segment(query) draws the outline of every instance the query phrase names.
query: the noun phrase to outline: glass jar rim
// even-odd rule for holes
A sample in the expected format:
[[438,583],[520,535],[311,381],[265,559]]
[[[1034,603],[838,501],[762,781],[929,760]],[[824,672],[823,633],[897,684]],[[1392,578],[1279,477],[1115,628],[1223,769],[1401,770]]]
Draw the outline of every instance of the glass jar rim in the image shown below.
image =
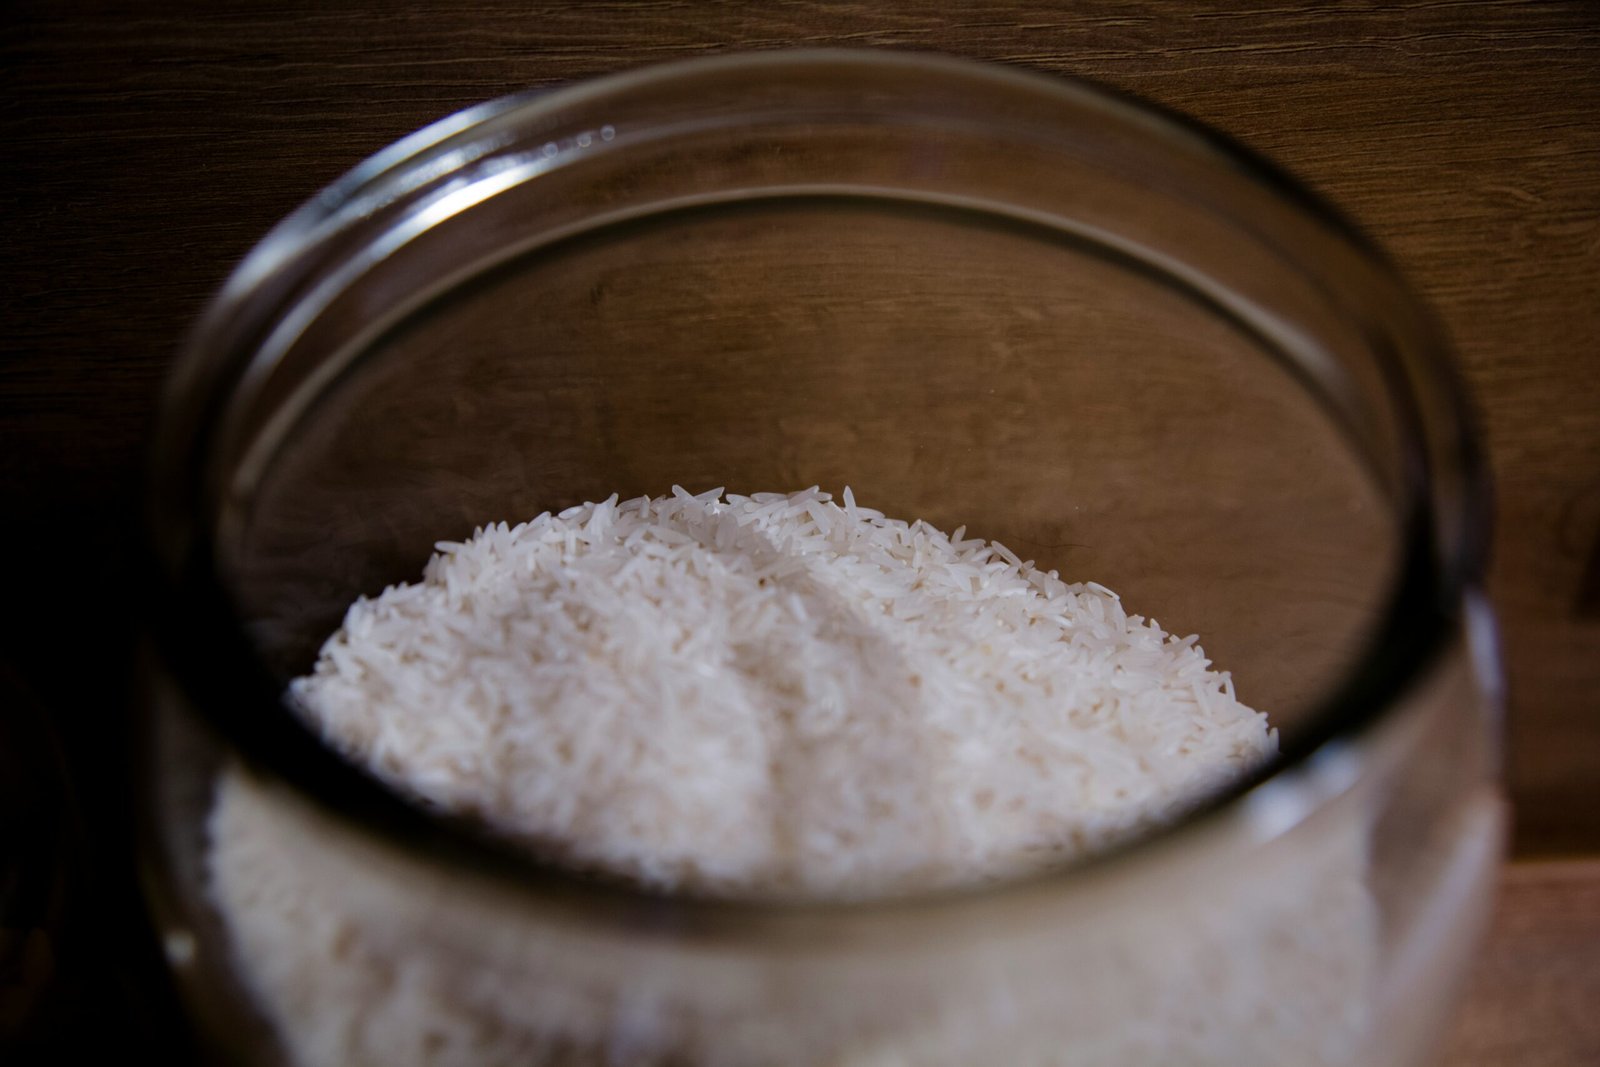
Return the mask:
[[[782,921],[784,916],[900,906],[948,906],[1066,885],[1091,869],[1107,871],[1134,855],[1149,856],[1203,824],[1251,824],[1264,840],[1287,830],[1353,784],[1344,747],[1385,716],[1429,670],[1460,625],[1459,612],[1481,581],[1488,536],[1487,478],[1462,388],[1450,367],[1437,331],[1384,257],[1343,215],[1259,155],[1195,120],[1098,83],[932,54],[860,49],[810,49],[726,54],[651,66],[554,89],[520,93],[479,104],[440,120],[377,152],[275,226],[238,266],[197,323],[167,384],[150,465],[147,532],[154,635],[162,658],[195,708],[253,766],[267,769],[316,801],[383,839],[515,884],[516,891],[562,898],[605,909],[670,908],[676,928],[702,927],[736,913],[746,921]],[[421,810],[322,744],[299,717],[285,712],[281,688],[255,655],[217,567],[216,543],[208,524],[206,445],[233,381],[218,354],[231,355],[228,329],[269,282],[313,257],[321,245],[453,166],[463,165],[497,122],[530,123],[558,111],[708,74],[780,78],[832,68],[891,70],[984,82],[1050,102],[1093,107],[1192,158],[1233,171],[1314,221],[1355,251],[1405,307],[1416,336],[1406,351],[1413,363],[1395,380],[1432,393],[1425,411],[1413,403],[1415,469],[1403,503],[1399,579],[1356,664],[1310,716],[1310,729],[1279,758],[1170,825],[1085,859],[1001,883],[887,898],[795,901],[668,894],[568,870],[501,844],[464,820]],[[1482,675],[1494,674],[1480,654],[1473,665]]]

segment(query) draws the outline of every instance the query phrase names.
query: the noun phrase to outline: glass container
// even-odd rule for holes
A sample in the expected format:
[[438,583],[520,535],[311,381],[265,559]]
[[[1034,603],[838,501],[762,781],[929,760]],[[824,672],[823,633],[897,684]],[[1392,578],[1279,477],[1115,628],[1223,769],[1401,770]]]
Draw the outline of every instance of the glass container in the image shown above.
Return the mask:
[[[221,1061],[266,1064],[460,1063],[689,1065],[1416,1064],[1427,1060],[1484,921],[1505,820],[1495,781],[1497,681],[1492,625],[1478,589],[1486,535],[1484,471],[1440,335],[1380,253],[1336,212],[1241,146],[1184,118],[1095,85],[940,57],[850,51],[728,55],[492,101],[435,124],[380,152],[281,223],[240,265],[194,330],[165,397],[149,496],[153,554],[144,795],[146,881],[172,964],[207,1048]],[[1193,634],[1280,731],[1281,757],[1176,825],[1100,857],[997,886],[847,903],[697,899],[586,878],[500,846],[461,822],[417,807],[322,746],[282,700],[354,598],[418,576],[435,541],[606,496],[666,493],[673,486],[743,492],[850,487],[866,505],[1001,542],[1071,581],[1100,581],[1174,633]]]

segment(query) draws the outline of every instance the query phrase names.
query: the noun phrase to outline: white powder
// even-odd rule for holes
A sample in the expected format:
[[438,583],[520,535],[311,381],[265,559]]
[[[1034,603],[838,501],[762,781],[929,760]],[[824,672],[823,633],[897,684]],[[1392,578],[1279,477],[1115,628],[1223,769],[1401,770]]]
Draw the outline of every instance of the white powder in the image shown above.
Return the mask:
[[[562,860],[667,887],[712,894],[855,896],[1006,878],[1071,859],[1167,819],[1271,755],[1277,738],[1190,638],[1174,639],[1096,584],[1068,584],[992,544],[897,520],[813,489],[801,493],[610,500],[440,545],[422,580],[356,603],[292,695],[329,741],[426,803],[469,814]],[[422,864],[401,869],[292,800],[233,770],[223,776],[212,822],[211,879],[242,975],[300,1067],[364,1064],[904,1064],[1329,1064],[1346,1062],[1363,1029],[1375,918],[1361,879],[1366,833],[1360,811],[1249,871],[1213,864],[1142,906],[1107,904],[1103,922],[1085,923],[1068,893],[1060,917],[966,947],[930,943],[914,957],[693,948],[462,896]]]
[[1265,717],[1235,700],[1229,675],[1212,671],[1195,639],[1171,637],[1097,584],[1067,584],[996,545],[896,519],[817,491],[722,498],[721,492],[584,505],[513,527],[493,525],[463,544],[441,543],[420,584],[398,586],[355,604],[293,696],[329,742],[404,790],[555,851],[566,861],[626,875],[655,886],[718,892],[849,895],[1007,877],[1078,856],[1174,815],[1275,751]]

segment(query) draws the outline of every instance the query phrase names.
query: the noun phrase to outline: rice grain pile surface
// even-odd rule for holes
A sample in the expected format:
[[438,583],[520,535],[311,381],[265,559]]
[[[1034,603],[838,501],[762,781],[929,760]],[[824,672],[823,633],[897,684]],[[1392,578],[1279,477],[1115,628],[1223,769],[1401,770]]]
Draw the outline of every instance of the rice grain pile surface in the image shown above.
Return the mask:
[[1172,637],[1097,584],[1068,584],[995,544],[896,519],[820,491],[743,496],[675,490],[672,496],[586,504],[522,524],[489,526],[464,543],[441,542],[421,581],[356,602],[292,697],[331,743],[400,788],[446,810],[471,814],[570,863],[623,875],[657,887],[713,892],[849,896],[1007,877],[1077,857],[1166,819],[1267,758],[1276,746],[1264,716],[1236,700],[1229,675],[1213,671],[1194,637]]
[[[856,897],[1003,879],[1072,859],[1177,816],[1211,791],[1271,758],[1277,735],[1190,638],[1173,637],[1094,583],[1070,584],[994,544],[894,519],[815,489],[792,494],[690,495],[589,504],[439,545],[421,580],[356,602],[291,697],[327,740],[424,803],[473,816],[549,856],[658,887],[711,895]],[[209,881],[239,972],[295,1067],[690,1065],[698,1067],[967,1067],[980,1063],[1069,1067],[1348,1065],[1365,1035],[1378,927],[1364,879],[1369,818],[1359,805],[1243,864],[1203,862],[1173,885],[1143,883],[1139,903],[1114,894],[1086,920],[1077,894],[1046,895],[1055,910],[971,941],[938,932],[887,953],[853,934],[806,952],[680,938],[674,926],[587,925],[378,844],[237,766],[222,773],[210,822]]]

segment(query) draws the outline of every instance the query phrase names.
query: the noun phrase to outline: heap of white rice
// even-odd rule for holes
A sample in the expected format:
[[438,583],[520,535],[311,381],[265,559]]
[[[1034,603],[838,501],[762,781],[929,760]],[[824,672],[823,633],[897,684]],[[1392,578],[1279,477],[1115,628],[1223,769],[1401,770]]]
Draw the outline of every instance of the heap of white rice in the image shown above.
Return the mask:
[[400,788],[446,810],[471,814],[564,860],[663,887],[722,893],[856,895],[1007,877],[1078,856],[1173,816],[1272,754],[1276,741],[1263,716],[1236,700],[1228,674],[1212,670],[1195,637],[1173,638],[1096,583],[1068,584],[997,545],[893,518],[820,491],[744,496],[674,490],[670,497],[581,505],[516,526],[490,525],[465,543],[441,542],[421,581],[357,601],[292,696],[331,743]]
[[[1213,789],[1270,757],[1277,737],[1188,638],[1172,638],[1097,584],[1068,584],[997,545],[904,522],[813,489],[789,495],[690,495],[590,504],[440,546],[422,580],[356,603],[293,697],[330,741],[409,794],[482,821],[565,861],[685,892],[857,896],[1003,878],[1066,860],[1177,815]],[[270,783],[232,767],[222,775],[211,823],[210,884],[241,976],[296,1067],[688,1065],[699,1067],[967,1067],[980,1063],[1070,1067],[1350,1065],[1367,1034],[1377,923],[1364,878],[1368,815],[1349,804],[1329,824],[1261,851],[1167,857],[1172,884],[1138,880],[1095,896],[1043,893],[1027,917],[987,910],[995,928],[932,923],[882,949],[856,931],[807,947],[702,938],[676,928],[579,921],[376,844]]]

